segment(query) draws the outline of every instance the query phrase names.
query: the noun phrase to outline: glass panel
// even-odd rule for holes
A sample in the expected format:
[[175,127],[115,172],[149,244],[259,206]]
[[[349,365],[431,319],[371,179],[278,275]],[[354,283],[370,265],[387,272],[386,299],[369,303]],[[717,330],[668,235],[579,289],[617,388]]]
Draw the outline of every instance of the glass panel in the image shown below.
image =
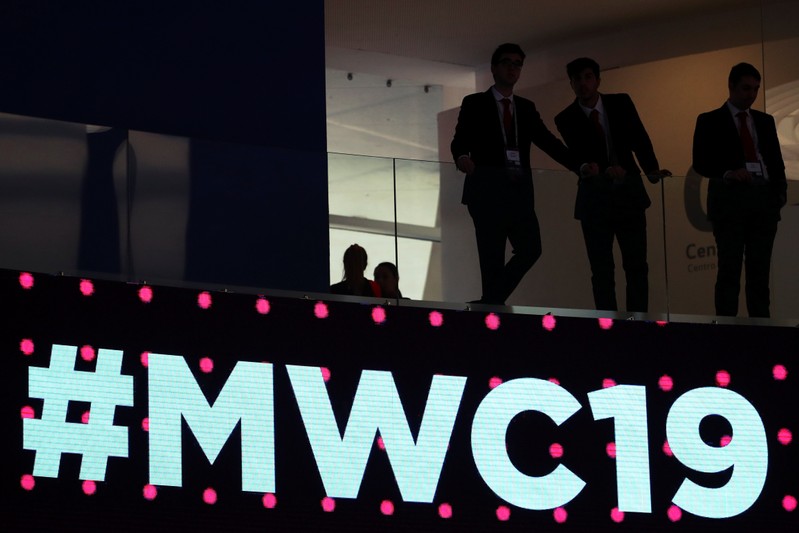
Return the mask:
[[[706,204],[708,180],[693,174],[686,177],[674,177],[666,181],[667,227],[667,251],[669,279],[669,307],[672,314],[715,316],[714,289],[717,271],[717,250],[711,224],[706,220]],[[779,224],[772,255],[771,288],[771,315],[773,319],[789,319],[799,317],[799,302],[796,298],[797,290],[796,272],[799,267],[799,255],[796,251],[795,240],[795,228],[799,227],[799,181],[788,181],[788,203],[782,210],[782,220]],[[739,317],[746,317],[745,272],[744,268],[739,299]]]
[[118,274],[125,266],[125,219],[127,215],[127,168],[126,131],[5,114],[0,114],[0,153],[4,154],[0,162],[0,244],[2,267],[46,272],[73,271],[79,268],[85,272]]
[[772,257],[772,316],[776,318],[799,318],[799,275],[799,248],[796,244],[796,236],[799,231],[799,64],[795,59],[796,51],[799,47],[799,2],[763,2],[763,47],[765,110],[774,116],[786,169],[786,176],[788,180],[788,202],[781,212],[782,219],[779,225]]
[[666,247],[667,264],[669,276],[669,308],[671,313],[680,314],[707,315],[711,316],[715,314],[713,294],[717,265],[716,248],[711,226],[706,217],[706,201],[708,180],[692,172],[688,177],[671,177],[664,181],[667,218]]
[[[591,275],[580,224],[573,216],[577,177],[568,171],[537,170],[534,175],[535,205],[541,233],[542,255],[508,299],[506,304],[551,308],[594,309]],[[481,291],[480,274],[473,224],[466,207],[460,204],[463,175],[450,168],[449,176],[442,177],[442,283],[445,299],[464,302],[479,299]],[[666,314],[667,309],[663,240],[662,207],[660,185],[652,185],[646,184],[653,206],[647,211],[650,313]],[[614,245],[617,300],[621,309],[625,307],[625,280],[618,245]],[[511,245],[506,246],[506,261],[511,257]]]
[[330,153],[328,157],[328,182],[329,214],[338,217],[346,217],[351,219],[391,222],[393,227],[394,217],[394,164],[392,159],[386,158],[337,154]]
[[397,264],[397,254],[395,232],[394,160],[387,158],[338,154],[328,154],[329,242],[330,285],[343,280],[343,254],[350,245],[357,244],[366,250],[368,258],[366,277],[372,280],[374,267],[385,261]]
[[779,224],[772,256],[772,271],[771,275],[772,297],[771,313],[773,318],[782,319],[799,319],[799,267],[799,248],[796,241],[799,230],[799,180],[795,178],[788,180],[787,203],[781,212],[782,219]]
[[140,132],[130,132],[130,142],[135,158],[136,179],[135,202],[131,219],[133,279],[145,279],[182,280],[184,276],[190,181],[189,156],[190,142],[187,138]]
[[129,223],[131,230],[131,278],[136,279],[196,282],[226,286],[321,291],[327,287],[326,254],[327,237],[325,212],[326,154],[315,154],[279,148],[192,139],[141,132],[131,132],[130,152],[133,156],[132,175],[134,205]]
[[412,282],[418,298],[429,300],[442,300],[440,257],[440,246],[441,234],[439,206],[440,182],[443,168],[449,165],[436,162],[422,161],[396,160],[397,199],[397,230],[399,238],[399,247],[398,266],[403,282],[403,287]]

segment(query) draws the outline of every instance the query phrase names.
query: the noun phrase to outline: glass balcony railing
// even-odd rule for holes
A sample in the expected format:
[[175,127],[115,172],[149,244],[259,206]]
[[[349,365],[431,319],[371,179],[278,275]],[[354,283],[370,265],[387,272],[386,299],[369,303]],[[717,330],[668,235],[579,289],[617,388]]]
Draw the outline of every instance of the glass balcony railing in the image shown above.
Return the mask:
[[[399,267],[401,292],[415,304],[432,301],[462,308],[482,295],[473,223],[461,199],[464,176],[450,163],[327,153],[329,265],[271,255],[264,263],[264,283],[225,274],[249,263],[248,255],[223,249],[249,243],[254,247],[268,247],[244,214],[227,225],[245,235],[221,235],[215,248],[198,250],[190,235],[199,226],[213,235],[217,214],[212,206],[229,197],[255,216],[275,200],[272,190],[253,183],[261,172],[258,167],[267,148],[238,146],[223,156],[235,159],[239,179],[227,179],[209,154],[219,154],[216,144],[142,132],[95,129],[83,125],[1,114],[0,153],[0,268],[92,276],[180,285],[208,282],[233,289],[320,291],[303,285],[310,271],[323,271],[331,284],[342,280],[342,254],[354,242],[368,251],[367,278],[378,263],[388,261]],[[671,177],[658,184],[644,183],[652,203],[647,212],[649,283],[649,313],[644,319],[714,320],[713,294],[717,264],[715,242],[704,212],[707,180],[691,175]],[[589,265],[579,222],[573,216],[577,177],[567,171],[535,170],[534,177],[536,210],[541,229],[543,254],[506,303],[518,310],[530,308],[538,312],[594,309]],[[796,323],[799,316],[796,273],[799,262],[792,239],[799,227],[799,182],[789,181],[788,204],[783,210],[773,254],[771,279],[772,323]],[[269,275],[268,261],[297,262],[295,279]],[[625,286],[622,258],[615,246],[617,302],[623,311]],[[291,239],[297,222],[288,219],[269,239]],[[197,175],[203,175],[207,186],[199,199],[196,189]],[[219,272],[215,279],[205,279],[203,272]],[[288,160],[309,154],[279,154]],[[746,316],[742,287],[740,316]],[[242,160],[250,161],[248,170],[242,170]],[[325,224],[321,216],[313,224]]]

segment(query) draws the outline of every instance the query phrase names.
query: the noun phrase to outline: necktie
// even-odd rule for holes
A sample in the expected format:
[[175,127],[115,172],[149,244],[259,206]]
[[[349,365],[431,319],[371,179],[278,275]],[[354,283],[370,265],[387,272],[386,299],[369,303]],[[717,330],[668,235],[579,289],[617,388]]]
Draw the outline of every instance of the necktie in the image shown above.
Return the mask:
[[511,102],[509,98],[503,98],[501,101],[503,105],[503,123],[507,146],[516,146],[513,116],[511,110]]
[[599,119],[599,113],[597,109],[593,109],[590,114],[591,119],[598,136],[604,142],[607,140],[605,134],[604,129]]
[[737,114],[739,121],[739,126],[740,136],[747,162],[754,162],[758,161],[757,154],[752,136],[747,123],[747,113],[743,111]]

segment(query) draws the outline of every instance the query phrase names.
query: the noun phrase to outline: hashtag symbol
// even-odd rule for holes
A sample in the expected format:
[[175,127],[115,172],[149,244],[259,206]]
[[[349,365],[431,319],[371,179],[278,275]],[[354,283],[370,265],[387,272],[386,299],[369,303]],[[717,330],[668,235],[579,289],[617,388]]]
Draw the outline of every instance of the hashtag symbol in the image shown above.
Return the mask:
[[[44,399],[41,419],[24,419],[23,424],[23,448],[36,451],[33,474],[37,476],[57,478],[62,453],[73,453],[82,455],[80,479],[85,480],[104,481],[108,457],[128,457],[128,427],[113,425],[113,417],[116,406],[133,406],[133,376],[121,375],[122,351],[98,349],[95,372],[79,371],[74,370],[78,347],[53,344],[49,368],[33,367],[29,373],[29,397]],[[89,423],[72,423],[66,421],[69,401],[91,402]]]

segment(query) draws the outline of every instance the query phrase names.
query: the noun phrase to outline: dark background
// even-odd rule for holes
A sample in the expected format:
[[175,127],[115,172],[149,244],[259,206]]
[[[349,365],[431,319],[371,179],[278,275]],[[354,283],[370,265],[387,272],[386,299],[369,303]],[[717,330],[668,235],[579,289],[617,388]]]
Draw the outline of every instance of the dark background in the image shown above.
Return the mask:
[[[0,6],[0,112],[191,137],[192,172],[190,218],[187,233],[186,280],[239,285],[304,290],[322,290],[328,286],[327,180],[324,57],[324,14],[322,1],[284,2],[217,1],[87,0],[6,0]],[[89,241],[88,249],[114,247],[115,242]],[[98,202],[113,201],[103,192]],[[99,217],[94,224],[109,224]]]

